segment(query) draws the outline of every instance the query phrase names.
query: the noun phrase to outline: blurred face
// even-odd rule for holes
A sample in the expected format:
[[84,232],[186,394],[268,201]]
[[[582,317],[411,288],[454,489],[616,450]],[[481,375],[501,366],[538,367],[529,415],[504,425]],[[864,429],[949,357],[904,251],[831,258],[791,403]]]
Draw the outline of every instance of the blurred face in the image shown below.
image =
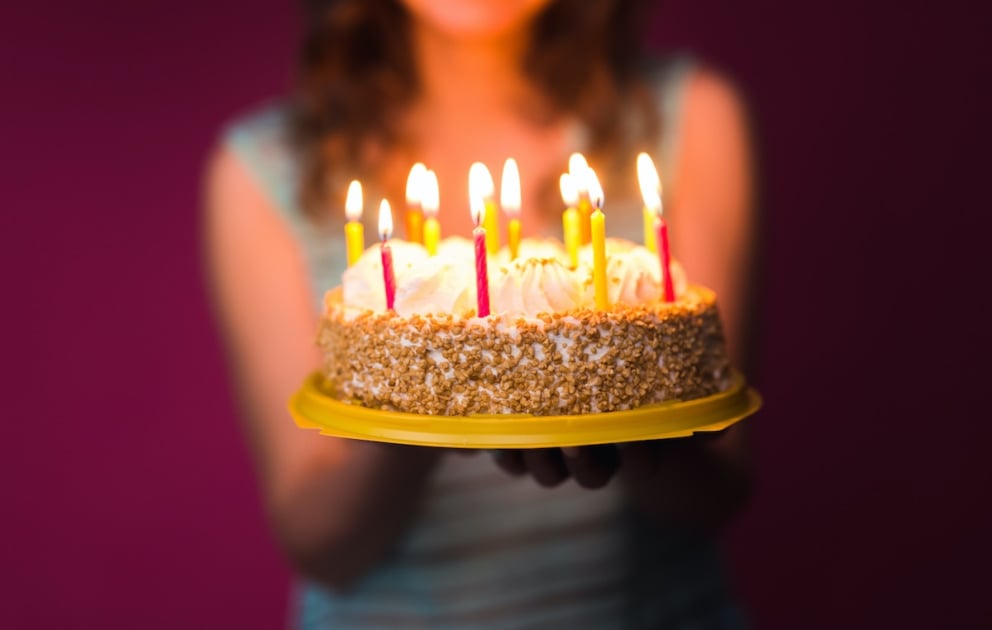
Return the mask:
[[552,0],[401,0],[415,21],[419,22],[424,26],[437,30],[452,38],[482,39],[509,34],[527,27],[535,15]]

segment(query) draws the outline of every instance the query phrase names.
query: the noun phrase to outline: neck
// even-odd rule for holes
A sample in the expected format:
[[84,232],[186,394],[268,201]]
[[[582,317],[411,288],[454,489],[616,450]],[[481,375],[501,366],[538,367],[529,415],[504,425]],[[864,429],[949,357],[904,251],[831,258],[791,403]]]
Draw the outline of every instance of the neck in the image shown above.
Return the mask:
[[537,96],[537,91],[522,75],[520,68],[529,33],[516,31],[480,40],[459,39],[424,25],[414,23],[412,32],[414,49],[417,59],[421,90],[418,104],[442,116],[463,117],[465,112],[473,112],[474,119],[480,115],[511,111]]

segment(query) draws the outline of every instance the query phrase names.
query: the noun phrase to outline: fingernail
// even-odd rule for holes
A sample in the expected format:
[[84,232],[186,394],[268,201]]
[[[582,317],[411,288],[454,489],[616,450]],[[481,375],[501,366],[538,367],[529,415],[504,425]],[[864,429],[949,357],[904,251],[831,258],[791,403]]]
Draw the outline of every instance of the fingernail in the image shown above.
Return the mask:
[[570,458],[578,458],[580,453],[579,447],[561,447],[561,451],[562,451],[564,455]]

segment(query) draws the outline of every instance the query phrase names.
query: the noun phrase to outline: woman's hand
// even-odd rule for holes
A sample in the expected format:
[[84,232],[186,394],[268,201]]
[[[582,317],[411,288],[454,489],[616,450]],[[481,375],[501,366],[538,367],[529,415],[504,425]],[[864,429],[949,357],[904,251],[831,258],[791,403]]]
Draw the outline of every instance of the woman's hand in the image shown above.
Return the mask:
[[620,458],[617,447],[613,445],[536,449],[506,450],[493,451],[493,455],[496,462],[502,469],[515,476],[530,475],[541,485],[547,487],[554,487],[573,477],[581,487],[593,489],[602,487],[608,483],[620,467]]
[[661,440],[590,446],[535,449],[499,450],[492,452],[494,459],[501,469],[515,476],[529,475],[539,484],[546,487],[555,487],[571,478],[581,487],[595,489],[603,487],[618,473],[627,481],[638,483],[650,478],[656,471],[666,449],[685,448],[683,441],[705,441],[714,439],[709,433],[679,440]]
[[699,434],[685,438],[625,443],[616,445],[494,451],[493,456],[500,468],[515,476],[528,475],[545,488],[557,486],[571,478],[580,486],[592,489],[604,487],[614,476],[619,476],[628,490],[633,503],[656,520],[709,529],[719,528],[744,504],[749,492],[750,478],[744,445],[744,425],[740,423],[720,432]]

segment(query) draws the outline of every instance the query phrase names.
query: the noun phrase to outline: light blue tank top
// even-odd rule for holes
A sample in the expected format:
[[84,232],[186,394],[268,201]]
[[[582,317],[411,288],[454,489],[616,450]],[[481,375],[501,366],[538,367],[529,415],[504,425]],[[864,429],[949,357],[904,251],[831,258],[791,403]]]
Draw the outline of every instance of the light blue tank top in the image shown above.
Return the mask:
[[[447,454],[433,476],[417,520],[383,561],[343,595],[301,581],[296,589],[292,625],[304,629],[401,629],[405,628],[515,630],[529,628],[742,628],[740,617],[727,592],[714,542],[651,524],[627,507],[617,479],[602,490],[586,490],[569,481],[555,489],[544,489],[528,478],[511,478],[496,467],[486,453],[467,456]],[[341,222],[318,228],[304,217],[296,197],[297,167],[286,140],[286,108],[275,104],[238,120],[228,129],[226,143],[265,192],[298,241],[309,271],[315,308],[319,309],[324,292],[339,283],[346,262]],[[658,149],[663,173],[672,173],[681,89],[688,62],[668,64],[657,80],[665,137]],[[637,236],[641,224],[639,207],[620,213],[610,208],[610,233]]]

